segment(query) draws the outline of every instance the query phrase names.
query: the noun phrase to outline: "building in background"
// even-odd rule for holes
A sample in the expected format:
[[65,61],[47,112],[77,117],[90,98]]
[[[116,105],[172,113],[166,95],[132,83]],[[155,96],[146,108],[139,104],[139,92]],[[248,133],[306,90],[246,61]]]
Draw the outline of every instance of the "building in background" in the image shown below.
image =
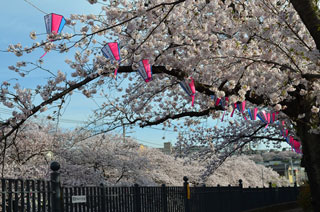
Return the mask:
[[156,148],[161,151],[165,154],[169,155],[173,153],[173,147],[171,143],[172,142],[165,142],[163,143],[164,147],[162,148]]
[[[277,158],[265,156],[263,156],[269,153],[265,153],[261,155],[263,159],[262,161],[257,161],[253,160],[258,164],[264,165],[266,167],[270,167],[280,175],[288,179],[291,185],[292,184],[297,183],[297,185],[300,185],[307,181],[307,176],[305,170],[305,168],[301,166],[301,159],[299,158],[292,158],[282,157],[284,158],[279,157]],[[284,153],[282,152],[278,152],[274,154],[276,154],[280,155]]]

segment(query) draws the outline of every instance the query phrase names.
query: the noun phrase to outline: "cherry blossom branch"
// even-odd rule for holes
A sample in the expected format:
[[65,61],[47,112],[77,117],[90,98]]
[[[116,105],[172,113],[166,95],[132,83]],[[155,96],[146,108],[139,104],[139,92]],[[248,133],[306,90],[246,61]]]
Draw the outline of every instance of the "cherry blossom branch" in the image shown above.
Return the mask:
[[[27,117],[16,124],[12,128],[4,137],[1,137],[1,141],[2,140],[8,137],[16,130],[30,117],[37,112],[43,107],[54,102],[55,101],[62,98],[67,94],[76,89],[86,84],[99,77],[99,74],[93,74],[88,77],[80,82],[72,85],[64,91],[57,94],[32,109]],[[159,124],[169,119],[176,119],[188,116],[193,117],[197,117],[201,116],[208,115],[210,111],[214,109],[218,110],[222,108],[217,107],[215,108],[210,108],[200,112],[186,112],[178,114],[173,115],[171,114],[164,117],[156,121],[151,122],[147,121],[143,124],[141,124],[141,127],[155,125]],[[163,66],[153,66],[153,74],[166,74],[174,76],[178,79],[183,80],[187,76],[185,72],[177,69],[168,70]],[[210,86],[195,81],[195,87],[197,91],[206,95],[214,95],[215,93],[210,90]],[[263,98],[259,96],[252,96],[246,95],[249,101],[256,104],[260,104],[264,102]],[[118,70],[119,73],[130,73],[135,71],[129,66],[121,66]],[[232,91],[228,91],[227,94],[231,94],[236,93],[236,89]],[[1,124],[3,126],[9,126],[9,121]],[[271,61],[269,62],[278,65],[283,65]],[[320,77],[318,76],[314,76],[306,75],[306,77]],[[257,60],[258,62],[262,62],[269,63],[268,61],[261,61]],[[225,80],[222,84],[226,84]],[[249,59],[253,61],[255,59]]]
[[150,37],[153,33],[161,24],[162,23],[165,21],[174,8],[176,4],[174,4],[169,10],[167,13],[160,21],[151,31],[147,36],[133,51],[134,52],[142,46]]
[[[300,73],[303,73],[301,69],[300,69],[298,65],[295,61],[289,54],[289,53],[284,50],[280,45],[270,40],[258,35],[255,36],[257,37],[272,45],[273,45],[277,48],[283,53],[287,56],[287,57],[294,65]],[[285,46],[284,48],[286,48]]]
[[[142,15],[136,15],[119,23],[99,30],[88,34],[74,34],[70,37],[66,38],[62,37],[59,37],[59,35],[52,35],[56,37],[54,38],[53,38],[44,42],[43,42],[38,45],[34,45],[31,47],[26,49],[22,49],[18,51],[25,52],[29,52],[34,49],[40,47],[44,46],[49,43],[67,39],[68,40],[71,38],[79,36],[82,36],[79,40],[75,41],[73,45],[69,46],[68,48],[64,48],[63,51],[67,51],[69,50],[85,39],[89,37],[92,38],[94,34],[95,35],[106,31],[117,27],[127,23],[141,16]],[[145,11],[148,12],[160,7],[172,5],[174,6],[183,2],[185,2],[185,0],[180,0],[176,1],[167,3],[161,3],[150,8]],[[1,50],[1,52],[11,52],[9,51]]]
[[[76,34],[71,37],[80,36],[82,36],[82,38],[74,43],[74,44],[66,49],[67,50],[71,49],[73,47],[88,37],[89,37],[114,28],[118,26],[120,26],[133,20],[141,16],[139,14],[119,23],[106,28],[104,28],[100,30],[96,31],[92,33],[86,34],[84,37],[83,34]],[[148,12],[162,6],[171,5],[173,5],[171,9],[170,9],[168,13],[165,17],[164,20],[167,16],[172,10],[174,6],[181,3],[185,1],[186,0],[180,0],[178,1],[177,1],[169,3],[163,3],[156,5],[153,7],[146,10],[146,12]],[[147,39],[157,27],[155,27],[155,28],[149,35],[146,39],[147,41]],[[163,20],[159,22],[162,23]],[[141,43],[140,47],[142,45]]]
[[271,64],[277,66],[281,68],[284,68],[289,70],[293,72],[297,72],[299,71],[295,69],[290,66],[285,64],[281,64],[277,62],[268,60],[257,59],[245,57],[239,56],[234,56],[234,58],[238,58],[242,59],[249,60],[260,63]]
[[201,117],[207,115],[209,115],[210,111],[214,110],[216,108],[211,107],[207,109],[199,112],[192,111],[184,112],[177,114],[172,115],[170,114],[164,117],[154,121],[145,121],[139,125],[141,126],[139,127],[143,127],[141,128],[148,126],[157,125],[164,122],[169,119],[174,120],[174,119],[178,119],[184,117]]
[[[308,48],[309,51],[312,51],[312,49],[301,37],[293,28],[288,22],[286,18],[281,19],[283,20],[286,25],[290,30],[297,38],[306,48]],[[279,10],[271,3],[271,4],[272,8],[271,8],[268,5],[265,1],[262,1],[266,7],[268,7],[275,15],[280,16]],[[274,11],[275,10],[274,12],[272,9],[273,7]]]
[[[284,139],[283,138],[279,138],[267,136],[258,136],[248,135],[244,135],[242,136],[241,137],[241,138],[245,138],[260,139],[258,140],[264,139],[276,141],[284,141]],[[213,139],[228,138],[230,138],[230,136],[221,136],[217,137],[210,137]],[[237,137],[238,139],[240,138],[238,137]],[[263,126],[265,126],[264,124]]]
[[[68,88],[62,92],[56,94],[47,100],[43,102],[37,106],[33,108],[27,116],[27,117],[21,120],[16,124],[15,124],[9,132],[4,135],[5,136],[0,137],[0,141],[9,137],[13,133],[29,118],[34,114],[38,112],[42,108],[65,96],[65,95],[78,88],[94,80],[100,76],[100,75],[96,73],[97,74],[92,74],[88,77],[76,84],[72,85]],[[7,122],[0,124],[3,126],[10,126],[10,121],[7,121]]]
[[[184,71],[177,69],[168,70],[164,67],[166,66],[152,66],[152,73],[155,74],[165,74],[176,77],[177,79],[182,80],[188,76]],[[195,81],[195,86],[197,91],[207,95],[214,95],[214,92],[210,90],[210,88],[211,86],[200,83]],[[134,72],[136,71],[132,69],[131,66],[122,66],[118,68],[118,73],[129,73]]]

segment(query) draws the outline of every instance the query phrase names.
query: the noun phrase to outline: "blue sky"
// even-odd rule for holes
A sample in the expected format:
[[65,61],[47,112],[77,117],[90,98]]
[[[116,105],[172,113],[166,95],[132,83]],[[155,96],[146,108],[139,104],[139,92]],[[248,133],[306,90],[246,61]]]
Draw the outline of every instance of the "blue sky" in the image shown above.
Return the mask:
[[[31,0],[26,1],[16,0],[1,1],[0,6],[0,17],[2,21],[0,24],[1,29],[0,42],[0,50],[6,50],[9,44],[15,44],[19,42],[30,47],[33,42],[29,37],[30,31],[36,31],[37,34],[41,33],[45,34],[45,26],[43,18],[45,14],[42,12],[48,13],[52,12],[63,15],[68,18],[70,14],[86,14],[88,13],[99,14],[101,5],[92,5],[84,0],[43,0],[39,1]],[[31,75],[27,78],[22,78],[8,70],[8,66],[16,64],[17,61],[35,61],[43,54],[43,50],[39,49],[29,54],[19,58],[11,54],[0,52],[0,82],[10,79],[13,84],[17,78],[21,85],[27,88],[35,88],[36,85],[45,83],[43,75],[36,72]],[[86,120],[92,114],[92,110],[96,109],[98,105],[102,103],[102,98],[89,99],[80,94],[75,93],[72,98],[69,104],[65,109],[60,126],[64,128],[74,128],[78,125],[77,122],[81,123]],[[170,131],[162,131],[160,126],[142,129],[139,128],[127,129],[127,132],[133,132],[127,135],[136,138],[140,142],[150,146],[159,147],[163,146],[163,141],[169,141],[174,142],[177,133]],[[64,62],[67,57],[72,57],[72,53],[60,54],[51,51],[44,58],[44,66],[54,71],[61,70],[65,73],[68,69]],[[12,111],[0,104],[0,118],[5,119]],[[42,35],[38,37],[44,39],[46,35]],[[71,31],[65,27],[64,32]],[[122,128],[116,132],[122,133]],[[37,9],[31,5],[36,5]],[[165,135],[165,140],[161,139]],[[40,8],[43,12],[39,11]]]
[[[30,47],[33,42],[29,37],[29,32],[34,31],[44,34],[40,37],[44,39],[45,37],[45,28],[43,17],[45,14],[33,7],[31,4],[34,4],[43,11],[47,13],[53,12],[67,16],[72,13],[81,11],[85,12],[94,11],[98,11],[98,7],[92,7],[85,1],[78,1],[74,0],[70,1],[55,0],[55,1],[44,0],[39,2],[30,0],[30,4],[24,1],[18,0],[12,0],[8,1],[2,1],[0,9],[1,24],[0,49],[5,50],[9,44],[15,44],[19,42]],[[27,61],[36,61],[43,54],[43,50],[39,49],[30,54],[26,54],[22,57],[18,58],[11,54],[7,53],[0,53],[1,57],[0,61],[1,73],[0,77],[1,81],[11,79],[11,83],[15,83],[15,78],[17,78],[20,84],[25,87],[34,89],[36,85],[45,83],[44,78],[45,75],[41,72],[34,72],[27,78],[22,78],[11,71],[9,71],[7,67],[14,64],[18,61],[24,60]],[[92,110],[93,102],[89,103],[88,99],[83,98],[76,94],[72,99],[70,106],[67,110],[63,118],[77,120],[83,120],[88,115],[85,111]],[[66,73],[68,68],[63,61],[67,56],[66,54],[60,55],[54,52],[50,52],[44,59],[44,66],[49,69],[55,72],[59,69]],[[65,125],[65,127],[71,127],[73,126]],[[70,110],[72,106],[72,112]]]

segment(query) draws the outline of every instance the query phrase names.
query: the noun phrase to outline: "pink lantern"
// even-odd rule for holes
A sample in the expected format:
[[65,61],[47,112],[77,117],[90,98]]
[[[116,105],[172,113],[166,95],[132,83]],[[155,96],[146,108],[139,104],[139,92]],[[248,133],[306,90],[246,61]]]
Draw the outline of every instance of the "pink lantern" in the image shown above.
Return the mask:
[[248,109],[249,116],[251,120],[256,120],[258,109],[259,108],[255,108],[253,109]]
[[179,83],[180,85],[187,94],[191,97],[192,97],[192,106],[194,106],[195,92],[196,92],[194,82],[194,81],[191,77],[191,81],[188,85],[185,81],[182,81]]
[[66,22],[65,18],[61,15],[55,14],[56,13],[52,13],[45,16],[44,17],[46,28],[47,35],[52,33],[57,34],[61,33],[62,30]]
[[[46,29],[47,34],[52,34],[50,33],[56,34],[60,34],[62,30],[63,29],[66,22],[65,18],[61,15],[56,14],[54,13],[50,13],[52,14],[45,15],[44,18]],[[40,58],[43,58],[47,53],[46,51]]]
[[145,59],[141,61],[140,60],[139,65],[138,72],[142,78],[143,78],[145,82],[148,82],[152,80],[152,69],[150,63],[149,65],[149,60]]
[[[121,59],[120,54],[120,50],[117,42],[110,42],[112,43],[107,43],[101,50],[103,54],[105,57],[110,59],[112,61],[110,62],[116,61],[120,62]],[[114,73],[114,77],[116,78],[117,74],[117,68]]]

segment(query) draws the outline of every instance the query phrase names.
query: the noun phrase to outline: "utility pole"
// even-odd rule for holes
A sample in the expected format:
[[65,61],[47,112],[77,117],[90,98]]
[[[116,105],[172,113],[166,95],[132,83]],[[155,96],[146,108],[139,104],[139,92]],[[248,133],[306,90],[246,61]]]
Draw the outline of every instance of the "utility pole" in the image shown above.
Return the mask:
[[288,180],[289,179],[287,167],[287,165],[288,164],[284,163],[285,169],[284,167],[285,172],[285,176]]
[[125,136],[126,136],[125,125],[124,126],[123,121],[121,118],[121,123],[123,130],[123,143],[127,142],[126,141]]
[[292,158],[290,158],[291,166],[291,172],[293,183],[295,182],[294,172],[293,169],[293,165]]
[[262,169],[262,187],[264,187],[264,177],[263,166]]

